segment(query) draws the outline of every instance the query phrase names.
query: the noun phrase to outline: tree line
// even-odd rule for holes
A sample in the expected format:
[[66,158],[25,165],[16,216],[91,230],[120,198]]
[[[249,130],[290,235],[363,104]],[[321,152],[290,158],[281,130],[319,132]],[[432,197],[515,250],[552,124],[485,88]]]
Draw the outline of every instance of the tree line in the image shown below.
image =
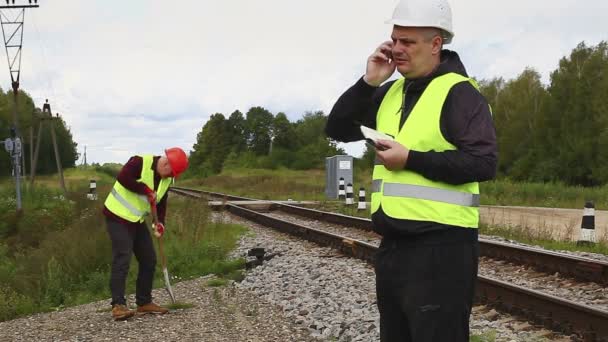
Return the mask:
[[[594,46],[581,43],[559,62],[557,69],[550,73],[549,84],[543,84],[540,73],[528,67],[514,79],[506,80],[501,77],[479,81],[480,89],[492,107],[499,148],[499,164],[498,177],[518,181],[559,182],[571,185],[593,186],[606,184],[608,179],[608,44],[604,41]],[[200,177],[217,173],[226,168],[281,168],[302,169],[323,168],[325,157],[346,153],[323,134],[327,116],[321,111],[307,112],[298,120],[292,123],[284,112],[274,114],[262,107],[251,107],[245,114],[237,110],[229,115],[214,113],[203,126],[190,153],[191,165],[189,173]],[[30,173],[29,127],[36,127],[41,111],[26,92],[19,91],[18,118],[25,156],[26,170]],[[66,167],[74,166],[79,156],[69,128],[61,118],[56,118],[55,124],[62,165]],[[56,172],[49,129],[44,129],[42,136],[37,172],[42,174]],[[0,140],[9,138],[9,128],[12,124],[13,97],[11,91],[6,93],[0,89]],[[0,154],[0,177],[11,175],[11,160],[2,147]],[[373,151],[367,150],[358,164],[371,167],[374,158]]]
[[[33,135],[34,139],[33,150],[35,148],[38,131],[38,121],[43,117],[42,110],[35,105],[33,100],[29,94],[19,90],[17,115],[19,134],[22,141],[22,150],[24,154],[26,172],[29,176],[31,171],[30,152],[30,128],[33,128]],[[7,92],[0,89],[0,139],[2,143],[0,149],[0,177],[10,176],[12,172],[12,163],[10,155],[4,148],[4,139],[11,137],[10,129],[13,125],[14,98],[12,90]],[[77,145],[73,140],[70,129],[62,118],[54,116],[52,123],[55,127],[58,148],[63,167],[73,167],[78,158]],[[52,144],[50,128],[51,121],[45,121],[43,127],[37,165],[37,174],[48,174],[56,172],[56,163]]]
[[338,148],[335,143],[327,138],[323,133],[327,118],[322,111],[310,112],[305,113],[302,118],[292,123],[284,113],[280,112],[275,115],[263,107],[256,106],[249,109],[244,116],[238,109],[227,117],[221,113],[213,114],[198,133],[196,141],[190,154],[190,163],[189,174],[199,176],[206,176],[220,172],[223,168],[268,168],[273,169],[282,167],[296,169],[323,168],[325,157],[345,153],[342,149]]
[[[501,77],[479,81],[481,91],[491,106],[497,135],[499,154],[498,178],[534,182],[553,182],[571,185],[594,186],[606,184],[608,180],[608,48],[606,41],[594,46],[588,46],[582,41],[568,56],[561,59],[558,68],[550,73],[550,83],[546,85],[542,83],[540,74],[532,68],[527,68],[514,79],[505,80]],[[364,164],[369,167],[373,166],[374,152],[368,148],[362,158]]]
[[557,69],[550,73],[550,82],[547,86],[542,83],[540,74],[529,67],[514,79],[506,81],[500,77],[480,82],[482,92],[488,100],[493,110],[499,148],[499,176],[515,180],[545,182],[559,182],[571,185],[593,186],[607,184],[608,175],[608,44],[604,41],[595,46],[588,46],[583,42],[571,51],[570,55],[562,58]]

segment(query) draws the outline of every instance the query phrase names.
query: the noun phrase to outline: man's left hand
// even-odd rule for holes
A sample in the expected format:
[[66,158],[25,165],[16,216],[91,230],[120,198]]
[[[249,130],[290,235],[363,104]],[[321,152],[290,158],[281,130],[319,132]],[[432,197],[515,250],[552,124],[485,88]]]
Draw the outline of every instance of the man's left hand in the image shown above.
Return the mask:
[[375,143],[384,150],[376,149],[376,155],[378,159],[388,170],[393,171],[399,170],[403,170],[407,162],[409,154],[409,150],[405,147],[399,143],[395,141],[385,140],[379,140]]

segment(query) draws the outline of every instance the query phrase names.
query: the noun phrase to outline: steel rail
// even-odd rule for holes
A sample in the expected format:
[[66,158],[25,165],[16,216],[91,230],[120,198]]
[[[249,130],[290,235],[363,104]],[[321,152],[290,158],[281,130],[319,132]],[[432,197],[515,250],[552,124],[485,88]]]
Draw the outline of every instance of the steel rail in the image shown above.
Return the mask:
[[[476,287],[476,298],[478,302],[486,303],[502,311],[525,317],[528,320],[552,330],[581,336],[585,341],[608,341],[608,312],[519,286],[488,277],[478,275]],[[227,204],[226,209],[231,213],[252,221],[324,246],[332,247],[349,256],[357,258],[373,263],[375,254],[378,248],[368,243],[319,230],[279,219],[237,205]]]
[[[197,193],[201,195],[205,195],[227,200],[232,201],[260,201],[256,199],[244,197],[231,195],[221,193],[202,190],[197,189],[193,189],[181,187],[171,186],[169,189],[177,193],[183,194],[186,193]],[[189,197],[195,197],[194,195]]]
[[[530,321],[555,331],[559,331],[568,334],[577,334],[586,341],[608,341],[608,312],[512,284],[484,276],[478,276],[476,287],[476,299],[500,310],[524,317]],[[224,206],[229,212],[262,225],[302,238],[320,245],[334,248],[347,255],[373,263],[377,247],[367,243],[350,238],[334,234],[275,218],[243,207],[228,203]],[[201,197],[204,193],[198,190],[189,193],[190,197]],[[327,213],[320,215],[317,211],[315,218],[328,217]],[[281,207],[292,206],[281,204],[273,203]],[[177,193],[185,194],[189,192],[181,190]],[[341,214],[342,220],[350,217]]]
[[[516,245],[479,238],[480,255],[495,259],[504,260],[518,264],[529,265],[542,272],[551,273],[559,272],[563,276],[571,277],[579,281],[588,282],[595,282],[604,286],[608,285],[608,262],[600,261],[538,248]],[[287,213],[318,220],[362,229],[368,231],[372,231],[372,220],[332,213],[280,203],[275,203],[275,208]]]
[[[547,273],[559,273],[563,276],[569,277],[584,282],[594,282],[608,287],[608,262],[590,259],[551,251],[543,249],[516,245],[479,238],[480,255],[491,258],[508,261],[517,264],[532,266],[539,271]],[[272,201],[272,208],[280,210],[287,213],[321,221],[360,229],[372,232],[372,223],[370,219],[361,218],[340,214],[316,210],[277,202]],[[211,196],[236,200],[256,200],[250,198],[234,196],[194,189],[171,187],[172,190]]]

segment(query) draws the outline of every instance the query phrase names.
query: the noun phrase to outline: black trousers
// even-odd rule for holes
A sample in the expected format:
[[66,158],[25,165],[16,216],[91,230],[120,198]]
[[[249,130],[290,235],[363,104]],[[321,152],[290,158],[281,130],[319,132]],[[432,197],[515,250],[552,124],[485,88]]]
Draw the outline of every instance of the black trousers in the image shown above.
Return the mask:
[[117,304],[126,304],[125,293],[125,287],[131,259],[131,255],[134,253],[139,265],[136,286],[136,305],[143,305],[151,302],[152,298],[151,294],[156,263],[156,256],[150,233],[145,223],[140,224],[136,229],[129,228],[119,222],[109,218],[106,218],[107,229],[112,243],[112,262],[110,283],[110,287],[112,295],[112,305]]
[[452,243],[424,244],[424,241],[390,240],[384,238],[381,244],[375,261],[377,298],[380,315],[380,333],[382,342],[451,342],[469,342],[469,320],[477,274],[479,249],[477,241],[461,241]]

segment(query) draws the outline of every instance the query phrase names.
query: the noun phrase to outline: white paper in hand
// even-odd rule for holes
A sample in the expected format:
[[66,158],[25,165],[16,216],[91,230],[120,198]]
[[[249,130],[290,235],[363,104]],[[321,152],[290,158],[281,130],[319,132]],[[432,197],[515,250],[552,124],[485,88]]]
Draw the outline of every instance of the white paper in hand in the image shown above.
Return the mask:
[[375,143],[379,140],[387,140],[392,141],[395,139],[394,138],[386,134],[370,128],[362,125],[360,127],[361,131],[365,138],[371,140]]

